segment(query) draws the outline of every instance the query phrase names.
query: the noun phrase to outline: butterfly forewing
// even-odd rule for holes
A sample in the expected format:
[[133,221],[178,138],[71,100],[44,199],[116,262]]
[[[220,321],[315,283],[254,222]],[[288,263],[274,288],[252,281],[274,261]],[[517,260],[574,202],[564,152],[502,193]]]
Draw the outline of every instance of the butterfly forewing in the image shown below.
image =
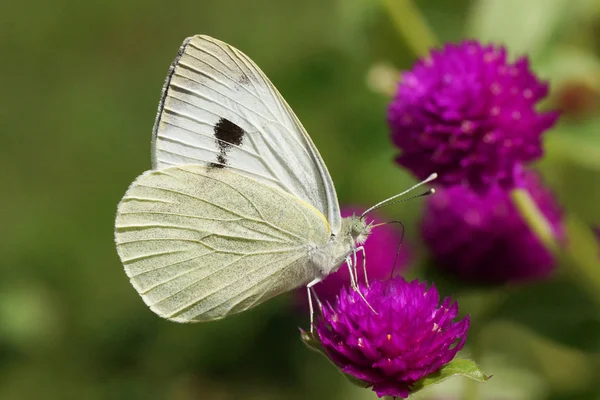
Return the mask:
[[193,165],[173,167],[146,172],[132,184],[119,205],[116,222],[116,241],[119,254],[133,285],[153,311],[163,317],[180,322],[205,321],[222,318],[230,314],[248,309],[278,294],[295,288],[315,278],[318,274],[308,261],[308,249],[326,244],[330,235],[329,227],[323,215],[308,204],[271,186],[227,169]]
[[174,165],[197,164],[219,169],[229,169],[280,189],[312,205],[327,218],[334,234],[338,232],[341,219],[335,189],[326,167],[310,138],[290,108],[262,71],[242,52],[218,40],[204,36],[195,36],[185,41],[170,69],[163,91],[153,135],[153,168],[159,169]]

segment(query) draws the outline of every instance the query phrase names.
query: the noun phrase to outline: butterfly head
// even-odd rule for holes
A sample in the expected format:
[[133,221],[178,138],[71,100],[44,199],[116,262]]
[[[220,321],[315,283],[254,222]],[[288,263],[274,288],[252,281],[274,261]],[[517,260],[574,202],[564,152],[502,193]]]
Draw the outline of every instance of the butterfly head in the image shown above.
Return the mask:
[[[346,232],[352,239],[356,246],[358,246],[364,243],[369,235],[371,231],[372,223],[367,223],[365,217],[358,215],[351,215],[353,216],[344,219],[343,224],[345,223]],[[341,229],[344,230],[344,225]]]

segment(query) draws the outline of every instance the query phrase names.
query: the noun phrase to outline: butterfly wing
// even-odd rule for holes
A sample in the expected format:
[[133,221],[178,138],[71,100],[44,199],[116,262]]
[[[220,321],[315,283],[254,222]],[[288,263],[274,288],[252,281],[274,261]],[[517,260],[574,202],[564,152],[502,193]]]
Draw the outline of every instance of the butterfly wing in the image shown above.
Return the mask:
[[150,308],[161,317],[180,322],[209,321],[248,309],[278,294],[300,286],[315,278],[318,274],[308,261],[308,249],[327,243],[330,233],[326,218],[310,205],[282,191],[226,169],[193,165],[172,167],[160,170],[147,171],[131,185],[118,207],[115,236],[118,252],[133,285]]
[[195,36],[185,40],[169,71],[165,84],[153,132],[153,168],[159,169],[173,165],[197,164],[219,168],[227,168],[283,190],[312,205],[326,217],[334,234],[339,232],[341,221],[339,206],[333,183],[322,158],[298,119],[273,85],[256,64],[240,51],[218,40],[205,36]]

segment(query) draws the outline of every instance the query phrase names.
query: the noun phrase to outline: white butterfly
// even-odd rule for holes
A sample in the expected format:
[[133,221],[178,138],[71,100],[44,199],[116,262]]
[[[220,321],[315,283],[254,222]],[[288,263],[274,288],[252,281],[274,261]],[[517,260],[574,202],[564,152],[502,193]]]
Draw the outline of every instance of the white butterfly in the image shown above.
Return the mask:
[[153,132],[152,149],[152,170],[144,173],[132,183],[118,207],[115,228],[117,250],[132,284],[149,307],[160,316],[178,322],[210,321],[249,309],[276,295],[306,284],[312,285],[338,268],[366,239],[371,229],[362,215],[342,219],[334,186],[323,160],[302,125],[273,85],[258,67],[242,52],[218,40],[205,36],[195,36],[185,40],[170,68],[164,87]]

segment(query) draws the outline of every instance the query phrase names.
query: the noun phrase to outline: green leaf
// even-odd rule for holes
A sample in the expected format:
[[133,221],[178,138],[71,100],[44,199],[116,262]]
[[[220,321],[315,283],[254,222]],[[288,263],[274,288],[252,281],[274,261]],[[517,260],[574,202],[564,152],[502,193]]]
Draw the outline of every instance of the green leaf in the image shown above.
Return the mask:
[[326,356],[327,356],[319,340],[315,338],[315,337],[312,333],[304,331],[305,330],[300,329],[301,335],[301,339],[306,346],[310,349],[318,352]]
[[454,376],[463,376],[478,382],[485,382],[492,376],[487,376],[478,366],[474,361],[467,359],[454,359],[440,369],[436,372],[420,380],[411,386],[411,392],[414,393],[425,388],[426,387],[431,385],[440,383]]

